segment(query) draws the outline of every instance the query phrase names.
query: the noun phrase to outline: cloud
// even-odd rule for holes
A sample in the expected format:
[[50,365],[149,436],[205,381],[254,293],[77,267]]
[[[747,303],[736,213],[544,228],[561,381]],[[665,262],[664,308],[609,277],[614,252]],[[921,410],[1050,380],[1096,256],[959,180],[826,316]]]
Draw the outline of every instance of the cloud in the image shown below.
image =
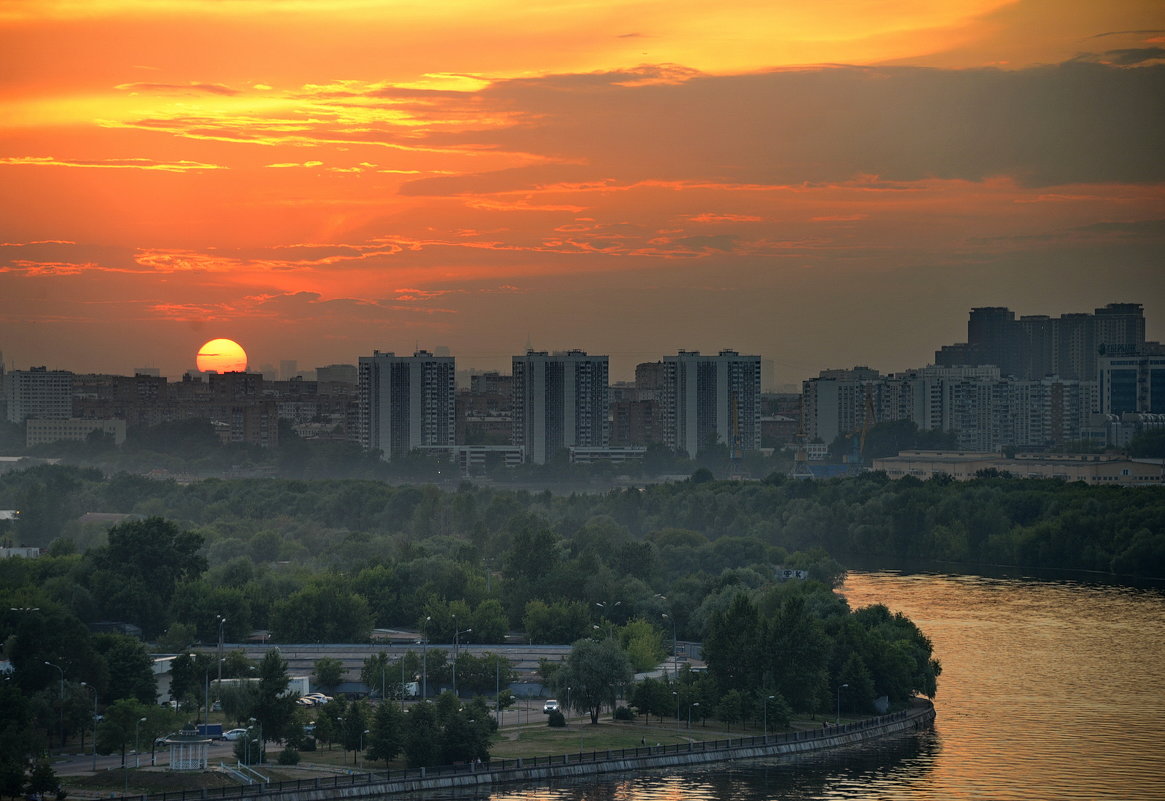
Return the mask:
[[1128,66],[1165,59],[1165,48],[1157,47],[1147,47],[1143,48],[1131,48],[1106,51],[1104,55],[1107,62],[1123,66]]
[[1005,174],[1028,186],[1099,182],[1156,182],[1165,180],[1165,159],[1160,158],[1159,133],[1165,126],[1165,65],[1126,69],[1104,64],[1071,62],[1022,70],[830,66],[735,76],[691,75],[679,83],[639,81],[648,69],[501,81],[480,93],[483,104],[508,108],[523,123],[488,131],[430,137],[449,144],[486,146],[544,157],[542,163],[467,176],[424,178],[408,184],[403,191],[410,195],[516,192],[557,182],[603,181],[625,185],[648,180],[788,185],[806,182],[840,182],[864,175],[900,182],[934,178],[980,181]]
[[180,84],[145,82],[130,82],[116,85],[116,89],[133,92],[174,93],[184,94],[199,93],[206,93],[223,96],[234,96],[240,94],[240,91],[221,84],[216,84],[193,82],[186,84]]
[[118,169],[136,169],[152,171],[184,172],[228,169],[221,165],[183,160],[172,162],[160,161],[144,158],[102,159],[98,160],[60,159],[49,156],[21,156],[19,157],[0,157],[0,165],[23,166],[41,166]]

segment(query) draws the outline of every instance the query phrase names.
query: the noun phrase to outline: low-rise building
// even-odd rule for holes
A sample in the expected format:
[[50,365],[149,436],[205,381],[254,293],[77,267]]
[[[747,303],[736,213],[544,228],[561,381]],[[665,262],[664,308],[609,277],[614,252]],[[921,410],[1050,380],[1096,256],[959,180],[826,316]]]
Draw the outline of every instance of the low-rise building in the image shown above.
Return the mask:
[[923,480],[945,475],[961,482],[978,478],[991,470],[1017,478],[1055,479],[1066,481],[1080,481],[1092,485],[1147,486],[1165,486],[1165,465],[1162,460],[1130,459],[1114,454],[1017,454],[1015,458],[1008,458],[996,453],[964,451],[904,451],[897,456],[874,459],[873,469],[885,472],[892,480],[911,476]]

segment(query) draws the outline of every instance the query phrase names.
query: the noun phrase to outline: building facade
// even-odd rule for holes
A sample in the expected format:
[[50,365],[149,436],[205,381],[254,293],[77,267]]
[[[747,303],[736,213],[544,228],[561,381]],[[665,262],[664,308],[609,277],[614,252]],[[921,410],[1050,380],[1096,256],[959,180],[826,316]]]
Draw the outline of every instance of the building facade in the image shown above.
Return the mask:
[[44,367],[35,367],[28,370],[15,370],[4,374],[4,384],[8,422],[21,423],[32,418],[64,419],[72,417],[74,373],[68,371],[50,370]]
[[530,350],[512,359],[511,443],[524,449],[526,461],[544,465],[561,451],[576,447],[605,447],[609,445],[608,400],[609,362],[608,356],[591,356],[579,349],[552,354]]
[[742,355],[732,350],[722,350],[716,357],[682,350],[677,355],[664,357],[661,399],[663,438],[664,444],[693,458],[707,445],[717,443],[727,445],[731,457],[738,457],[745,452],[758,450],[761,446],[761,361],[759,356]]
[[421,448],[452,447],[455,443],[455,364],[452,356],[437,356],[422,350],[410,357],[374,351],[373,355],[359,358],[358,417],[358,435],[360,444],[367,449],[380,451],[382,458],[389,461]]

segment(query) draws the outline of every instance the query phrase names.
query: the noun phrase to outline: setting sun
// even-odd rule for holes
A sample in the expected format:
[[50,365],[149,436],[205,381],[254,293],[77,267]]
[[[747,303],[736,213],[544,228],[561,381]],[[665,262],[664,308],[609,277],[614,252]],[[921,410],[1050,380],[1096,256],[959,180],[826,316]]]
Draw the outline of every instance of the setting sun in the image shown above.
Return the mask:
[[222,338],[209,341],[198,350],[196,365],[200,371],[221,373],[232,372],[244,372],[247,368],[247,355],[243,348],[237,343],[229,339]]

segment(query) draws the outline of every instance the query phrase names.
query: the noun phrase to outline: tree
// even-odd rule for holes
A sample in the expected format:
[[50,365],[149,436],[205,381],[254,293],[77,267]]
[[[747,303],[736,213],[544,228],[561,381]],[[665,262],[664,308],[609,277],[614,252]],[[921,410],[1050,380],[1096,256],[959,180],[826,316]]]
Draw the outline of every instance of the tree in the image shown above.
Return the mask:
[[[361,702],[354,700],[345,707],[341,733],[342,738],[341,743],[346,751],[358,752],[365,743],[365,733],[368,728],[364,706]],[[356,764],[357,753],[353,753],[353,764]]]
[[733,723],[740,721],[744,718],[748,704],[748,697],[744,692],[734,689],[724,694],[716,706],[716,717],[725,723],[730,731]]
[[343,663],[338,659],[330,657],[325,657],[315,661],[312,677],[316,686],[322,687],[329,691],[333,691],[343,680],[345,669]]
[[60,788],[57,776],[46,759],[38,759],[34,764],[30,773],[26,789],[30,796],[40,797],[45,793],[51,792],[59,793]]
[[387,763],[393,759],[401,752],[404,742],[404,714],[396,704],[383,700],[376,709],[367,739],[368,746],[367,757],[371,760],[383,760]]
[[408,767],[412,768],[430,766],[438,764],[440,752],[439,734],[437,726],[437,719],[434,705],[428,701],[423,701],[409,708],[406,718],[403,747]]
[[110,618],[138,622],[146,637],[153,637],[165,629],[167,610],[179,581],[195,578],[207,569],[206,559],[199,552],[203,544],[202,535],[179,529],[177,525],[160,517],[152,517],[142,521],[130,521],[115,526],[108,532],[108,545],[91,551],[88,558],[95,570],[91,579],[91,589],[100,589],[104,613]]
[[597,724],[600,710],[603,704],[614,704],[614,688],[629,682],[632,677],[631,665],[625,652],[614,640],[609,638],[598,641],[587,639],[579,640],[574,644],[565,664],[555,673],[554,682],[560,694],[569,687],[568,700],[571,708],[590,715],[592,724]]
[[96,748],[100,754],[109,754],[120,750],[122,767],[126,767],[126,751],[133,743],[135,734],[140,735],[141,720],[147,717],[148,707],[135,699],[122,699],[114,702],[105,709],[104,718],[98,726]]
[[104,696],[110,700],[125,698],[134,698],[145,704],[153,704],[157,694],[155,676],[153,670],[153,660],[141,641],[128,636],[117,634],[99,634],[92,637],[94,646],[104,659],[108,668],[109,684]]
[[345,642],[352,643],[367,642],[372,628],[372,615],[364,597],[345,591],[343,584],[329,582],[325,584],[315,584],[294,593],[286,599],[276,602],[272,611],[272,627],[281,642]]
[[667,654],[663,644],[663,634],[659,629],[642,618],[638,618],[627,623],[619,632],[619,639],[626,650],[634,671],[642,672],[654,669]]
[[288,663],[276,648],[266,652],[258,667],[258,693],[251,715],[261,724],[264,742],[268,740],[282,740],[296,708],[294,697],[285,693],[290,682],[287,670]]
[[361,680],[374,693],[380,692],[381,699],[387,697],[387,679],[392,674],[388,653],[382,651],[368,657],[364,660],[360,675]]

